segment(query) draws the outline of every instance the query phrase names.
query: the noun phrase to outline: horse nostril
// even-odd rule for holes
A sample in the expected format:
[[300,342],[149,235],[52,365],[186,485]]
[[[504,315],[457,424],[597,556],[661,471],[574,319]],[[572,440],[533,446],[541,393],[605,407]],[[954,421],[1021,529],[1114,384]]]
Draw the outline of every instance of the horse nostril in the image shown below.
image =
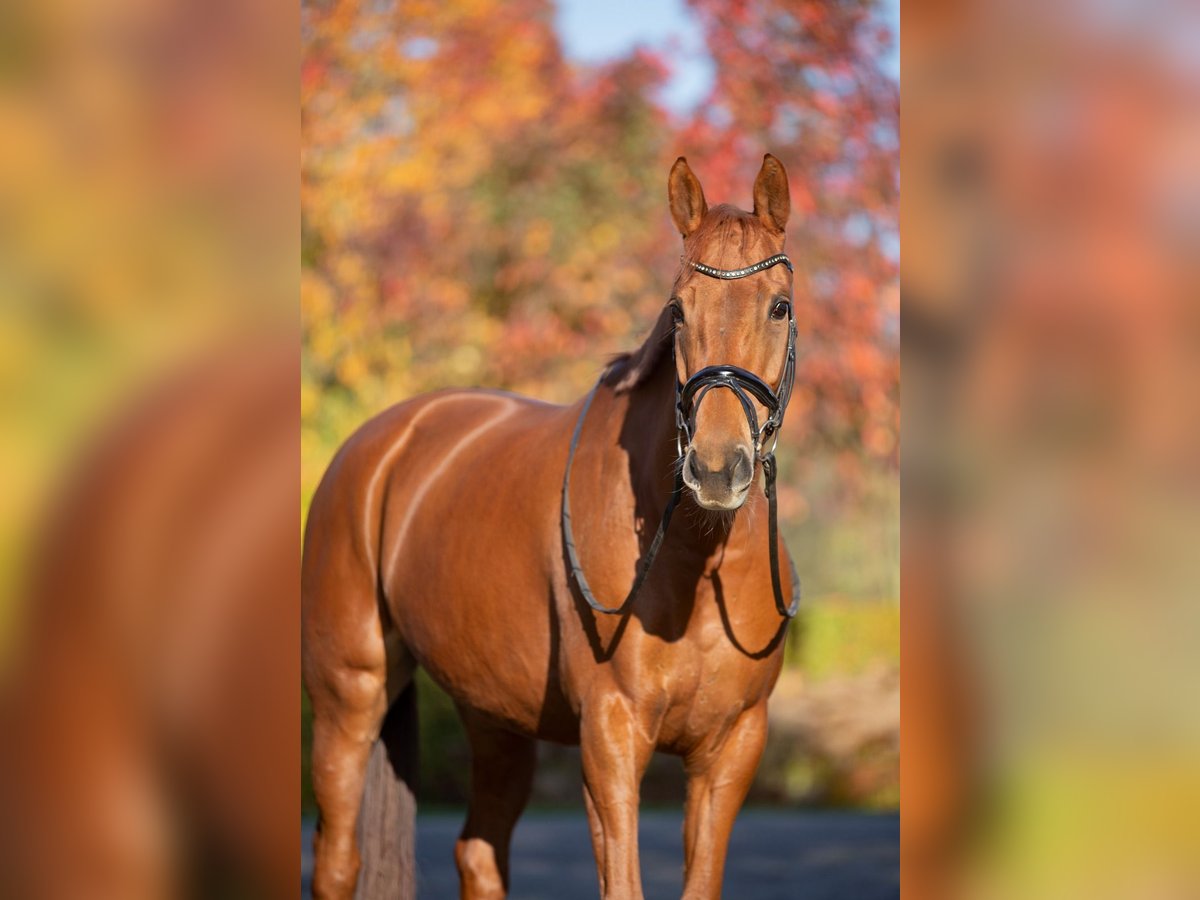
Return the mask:
[[739,493],[747,487],[753,478],[753,463],[751,454],[745,446],[738,446],[726,450],[717,466],[713,468],[706,466],[698,453],[693,450],[688,453],[683,463],[683,476],[685,483],[695,490],[701,490],[716,495],[728,492]]
[[749,451],[744,447],[739,447],[736,452],[736,459],[732,468],[732,484],[741,487],[749,484],[753,476],[753,467]]

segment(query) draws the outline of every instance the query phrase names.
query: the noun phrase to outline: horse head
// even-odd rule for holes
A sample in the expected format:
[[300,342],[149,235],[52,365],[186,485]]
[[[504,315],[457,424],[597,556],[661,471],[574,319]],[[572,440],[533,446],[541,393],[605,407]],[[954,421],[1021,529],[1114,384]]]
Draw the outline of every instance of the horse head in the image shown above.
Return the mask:
[[790,202],[786,171],[777,159],[767,153],[753,187],[754,207],[750,213],[729,205],[707,206],[701,184],[681,156],[671,169],[668,185],[670,212],[684,242],[683,264],[670,302],[674,325],[674,357],[679,388],[677,408],[683,481],[703,508],[726,511],[739,509],[748,496],[757,461],[766,461],[772,454],[794,375],[795,320],[792,307],[792,267],[783,251]]

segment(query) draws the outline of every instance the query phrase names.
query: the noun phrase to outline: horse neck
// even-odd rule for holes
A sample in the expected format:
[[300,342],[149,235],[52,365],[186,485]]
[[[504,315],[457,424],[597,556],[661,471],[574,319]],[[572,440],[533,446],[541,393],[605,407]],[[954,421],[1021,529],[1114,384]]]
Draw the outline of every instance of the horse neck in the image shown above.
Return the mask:
[[640,513],[645,505],[662,509],[670,495],[674,482],[674,468],[677,463],[675,416],[674,410],[675,396],[674,374],[669,365],[660,364],[649,377],[626,394],[626,408],[623,416],[619,441],[629,460],[630,480]]

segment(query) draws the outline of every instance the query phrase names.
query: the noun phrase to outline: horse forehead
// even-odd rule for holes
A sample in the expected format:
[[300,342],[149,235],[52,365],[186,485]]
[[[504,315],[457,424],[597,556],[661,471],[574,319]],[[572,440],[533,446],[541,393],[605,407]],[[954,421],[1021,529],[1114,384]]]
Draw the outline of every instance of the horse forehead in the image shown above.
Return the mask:
[[743,210],[735,209],[723,204],[712,209],[693,237],[697,250],[713,254],[724,252],[753,252],[773,247],[779,240],[756,216]]
[[719,281],[715,279],[707,279],[713,282],[711,289],[697,294],[699,312],[702,320],[707,320],[721,324],[723,330],[727,327],[743,323],[747,317],[743,314],[756,305],[767,285],[760,283],[750,283],[750,279]]
[[[750,312],[760,306],[753,290],[748,294],[720,289],[718,294],[707,298],[698,297],[692,320],[695,326],[689,329],[688,339],[690,351],[689,357],[696,366],[729,363],[752,369],[763,363],[762,354],[766,352],[769,344],[760,323],[760,317]],[[725,288],[731,287],[730,283],[724,283]]]
[[772,270],[765,270],[743,278],[731,279],[716,279],[698,272],[694,273],[688,284],[693,289],[694,307],[702,318],[713,316],[723,318],[736,318],[759,305],[763,298],[787,292],[787,280]]

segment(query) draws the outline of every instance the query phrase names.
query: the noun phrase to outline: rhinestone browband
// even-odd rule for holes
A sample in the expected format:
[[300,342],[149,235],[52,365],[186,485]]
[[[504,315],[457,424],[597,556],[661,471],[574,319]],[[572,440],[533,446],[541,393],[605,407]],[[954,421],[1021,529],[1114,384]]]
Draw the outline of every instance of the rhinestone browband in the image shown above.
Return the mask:
[[744,277],[769,268],[782,262],[789,271],[794,271],[793,266],[786,254],[780,253],[747,267],[733,270],[721,270],[696,261],[688,263],[692,268],[701,273],[719,279],[735,279]]

